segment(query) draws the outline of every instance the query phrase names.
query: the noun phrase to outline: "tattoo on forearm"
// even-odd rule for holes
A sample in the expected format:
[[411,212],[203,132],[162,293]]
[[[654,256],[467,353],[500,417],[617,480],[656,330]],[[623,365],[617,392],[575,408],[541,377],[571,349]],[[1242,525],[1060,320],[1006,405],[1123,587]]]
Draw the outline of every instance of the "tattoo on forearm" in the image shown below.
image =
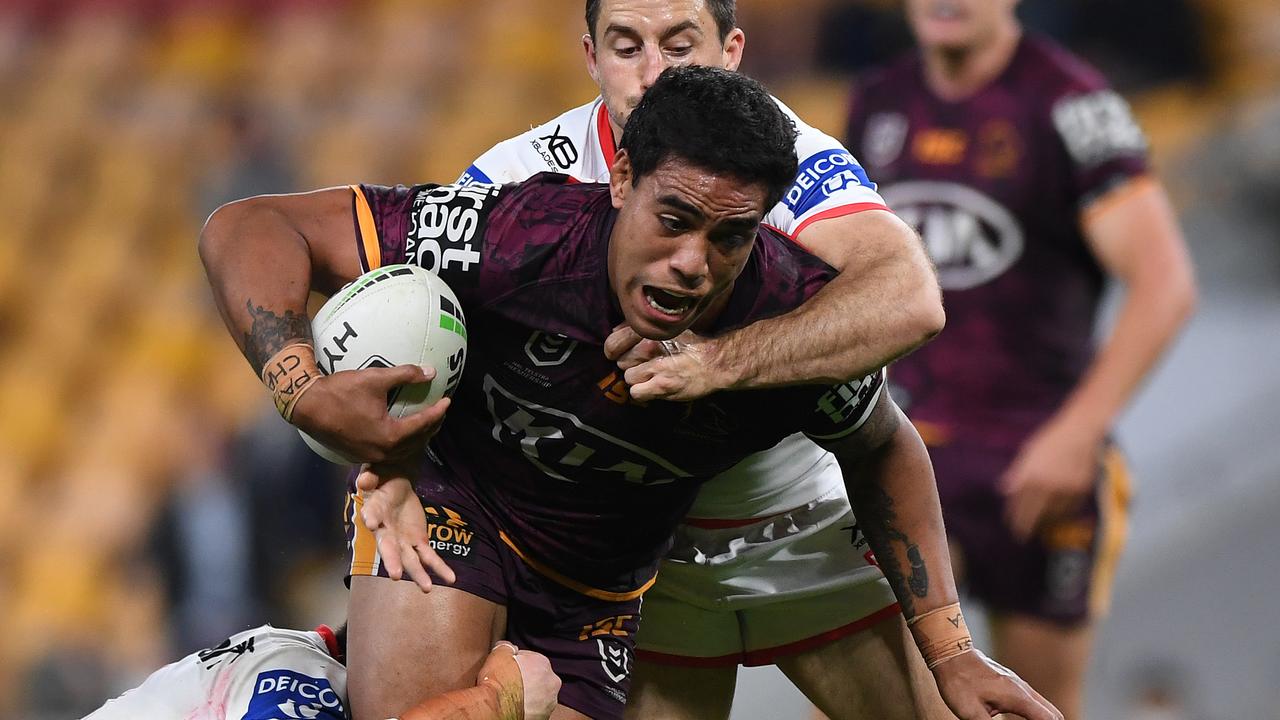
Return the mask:
[[304,313],[298,313],[288,310],[281,316],[261,306],[255,306],[250,299],[247,303],[248,311],[253,320],[250,330],[244,334],[244,353],[256,373],[260,375],[265,364],[277,353],[291,342],[299,339],[311,340],[310,322]]
[[[919,547],[906,534],[896,527],[896,517],[893,499],[875,482],[864,482],[857,485],[851,498],[861,527],[875,553],[878,563],[898,598],[904,614],[908,617],[915,615],[913,598],[923,598],[928,595],[929,585],[927,568]],[[906,562],[910,569],[910,575],[905,577],[897,550],[900,544],[905,551]]]

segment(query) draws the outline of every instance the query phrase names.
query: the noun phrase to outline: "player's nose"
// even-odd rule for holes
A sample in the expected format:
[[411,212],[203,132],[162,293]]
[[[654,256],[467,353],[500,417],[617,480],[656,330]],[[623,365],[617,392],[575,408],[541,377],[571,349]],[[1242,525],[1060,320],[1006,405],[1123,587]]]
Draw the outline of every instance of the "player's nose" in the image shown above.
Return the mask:
[[669,258],[669,266],[676,276],[683,289],[696,290],[705,282],[709,275],[708,244],[704,239],[694,235],[690,235],[679,245]]
[[655,83],[659,75],[666,69],[667,65],[662,53],[656,49],[645,48],[642,72],[642,92],[645,91]]

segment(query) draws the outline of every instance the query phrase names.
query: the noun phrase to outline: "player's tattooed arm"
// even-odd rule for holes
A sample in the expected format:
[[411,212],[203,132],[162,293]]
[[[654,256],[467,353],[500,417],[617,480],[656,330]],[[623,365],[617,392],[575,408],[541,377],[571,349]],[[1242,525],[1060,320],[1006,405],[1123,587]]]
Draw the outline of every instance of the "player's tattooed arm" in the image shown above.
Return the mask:
[[898,600],[908,618],[957,601],[932,467],[926,450],[915,429],[885,392],[863,426],[851,436],[827,445],[840,461],[854,514]]
[[284,347],[299,341],[311,342],[311,326],[306,314],[288,310],[278,314],[263,306],[255,304],[250,298],[246,303],[247,312],[252,319],[252,324],[249,330],[243,334],[242,345],[246,357],[257,375],[261,375],[264,365]]
[[[928,595],[929,585],[928,571],[919,546],[899,527],[893,499],[877,482],[861,482],[854,486],[855,493],[850,495],[851,504],[858,509],[859,526],[865,535],[906,616],[910,617],[915,615],[914,603],[916,598],[924,598]],[[903,550],[905,562],[900,558],[899,549]],[[909,574],[904,576],[904,565],[909,569]]]
[[260,372],[264,363],[289,340],[310,338],[305,311],[310,290],[330,291],[360,274],[359,260],[356,248],[351,188],[339,188],[295,195],[253,197],[225,205],[211,215],[200,234],[199,249],[218,309],[232,336],[256,372]]
[[[311,339],[306,309],[310,291],[331,292],[360,275],[361,267],[356,242],[353,189],[345,187],[292,195],[254,197],[220,207],[207,221],[200,235],[199,250],[219,311],[231,335],[256,373],[263,379],[284,419],[347,457],[360,462],[381,462],[418,454],[441,421],[449,403],[442,402],[409,418],[392,418],[386,411],[387,392],[398,385],[431,381],[433,374],[413,365],[339,373],[315,378],[300,356],[284,376],[263,367],[294,341]],[[305,396],[296,391],[299,376],[306,385]],[[292,394],[276,391],[285,386]]]

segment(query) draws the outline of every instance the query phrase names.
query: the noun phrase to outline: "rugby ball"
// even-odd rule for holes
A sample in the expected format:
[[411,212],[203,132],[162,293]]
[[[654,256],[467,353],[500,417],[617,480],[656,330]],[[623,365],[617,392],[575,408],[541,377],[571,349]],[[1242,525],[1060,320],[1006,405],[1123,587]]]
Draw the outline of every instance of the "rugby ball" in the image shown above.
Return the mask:
[[[446,283],[435,274],[415,265],[391,265],[365,273],[326,301],[311,324],[317,364],[325,376],[340,371],[411,364],[436,368],[435,381],[398,387],[388,395],[388,411],[394,418],[409,415],[453,393],[459,384],[465,362],[467,339],[465,319],[458,299]],[[310,449],[331,462],[346,464],[355,462],[299,430]]]

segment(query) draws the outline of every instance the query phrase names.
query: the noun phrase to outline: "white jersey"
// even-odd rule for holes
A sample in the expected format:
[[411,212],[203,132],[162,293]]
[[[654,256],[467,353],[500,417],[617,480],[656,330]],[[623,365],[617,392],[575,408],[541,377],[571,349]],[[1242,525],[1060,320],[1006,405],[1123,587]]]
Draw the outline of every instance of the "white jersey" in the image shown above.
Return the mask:
[[[763,517],[798,508],[842,484],[841,475],[825,451],[799,433],[785,439],[772,449],[752,456],[705,484],[689,513],[690,517],[728,519]],[[520,182],[540,172],[562,173],[584,182],[607,182],[617,146],[602,97],[532,129],[502,142],[479,157],[458,180],[459,184]],[[886,209],[886,205],[860,164],[838,140],[806,124],[778,99],[774,100],[795,124],[798,133],[796,149],[799,166],[796,179],[783,198],[765,217],[763,222],[795,238],[813,221],[874,209]]]
[[346,720],[345,704],[347,668],[336,658],[332,632],[325,628],[308,632],[279,629],[266,625],[234,635],[219,646],[194,653],[153,673],[140,686],[108,702],[84,720],[277,720]]

